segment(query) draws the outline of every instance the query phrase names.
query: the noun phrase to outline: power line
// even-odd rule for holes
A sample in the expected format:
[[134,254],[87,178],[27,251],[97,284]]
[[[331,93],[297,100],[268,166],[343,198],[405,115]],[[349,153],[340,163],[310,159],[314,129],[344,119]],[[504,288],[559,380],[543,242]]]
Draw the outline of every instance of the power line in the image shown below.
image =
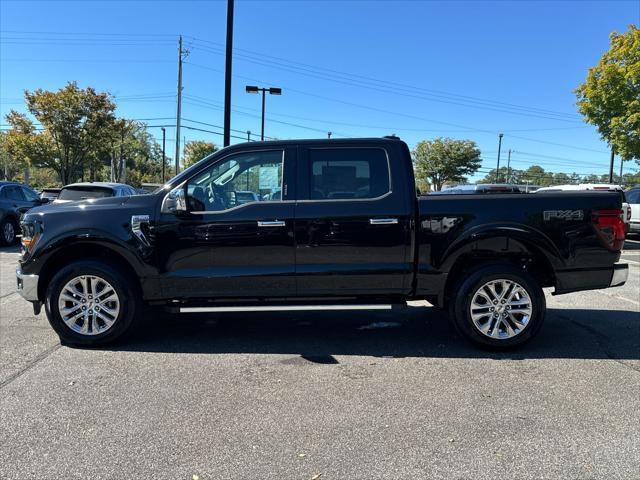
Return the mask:
[[[495,131],[477,128],[450,122],[446,122],[394,111],[383,109],[369,105],[365,105],[304,91],[290,87],[283,86],[287,91],[328,101],[377,112],[382,113],[399,116],[416,120],[460,128],[470,132],[474,132],[492,135],[496,135]],[[590,151],[598,153],[607,153],[599,150],[585,148],[572,145],[562,144],[523,137],[516,137],[510,134],[510,137],[518,138],[539,143],[576,149]],[[185,62],[185,64],[212,71],[220,71],[204,65],[198,64],[191,62]],[[262,80],[240,75],[234,75],[234,77],[255,82],[261,82]]]
[[[578,117],[575,113],[558,112],[553,110],[527,106],[476,97],[420,87],[388,80],[383,80],[361,75],[309,64],[271,55],[240,48],[235,48],[236,51],[243,52],[247,55],[261,60],[265,58],[275,59],[286,64],[295,65],[311,69],[311,71],[317,70],[344,77],[351,77],[369,82],[385,85],[393,85],[412,92],[418,91],[429,92],[434,95],[441,96],[446,98],[461,99],[487,104],[520,109],[528,111],[573,118]],[[218,48],[222,45],[214,42],[187,35],[186,37],[198,42],[212,45]],[[214,53],[218,53],[218,51],[210,47],[203,48],[208,48]]]
[[[436,102],[504,113],[540,118],[548,120],[576,123],[580,120],[565,118],[555,114],[544,114],[532,112],[527,113],[525,110],[505,107],[497,107],[479,104],[475,104],[463,101],[455,101],[422,94],[403,92],[402,89],[390,89],[379,85],[363,83],[363,82],[350,79],[341,78],[318,72],[314,72],[304,68],[288,66],[274,62],[267,62],[241,54],[234,54],[238,59],[259,65],[283,70],[288,72],[334,82],[350,86],[367,89],[387,94],[399,95],[404,97]],[[197,46],[192,46],[192,48],[220,55],[221,53],[205,47]]]

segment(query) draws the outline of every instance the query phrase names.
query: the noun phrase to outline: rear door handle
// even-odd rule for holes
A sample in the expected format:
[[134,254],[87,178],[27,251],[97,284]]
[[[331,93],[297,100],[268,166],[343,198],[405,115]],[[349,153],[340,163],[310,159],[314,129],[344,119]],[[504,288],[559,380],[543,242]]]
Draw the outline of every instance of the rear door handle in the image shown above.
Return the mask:
[[278,220],[274,220],[272,221],[257,221],[258,227],[285,227],[287,222]]
[[373,225],[390,225],[397,224],[399,223],[397,218],[374,218],[370,219],[370,224]]

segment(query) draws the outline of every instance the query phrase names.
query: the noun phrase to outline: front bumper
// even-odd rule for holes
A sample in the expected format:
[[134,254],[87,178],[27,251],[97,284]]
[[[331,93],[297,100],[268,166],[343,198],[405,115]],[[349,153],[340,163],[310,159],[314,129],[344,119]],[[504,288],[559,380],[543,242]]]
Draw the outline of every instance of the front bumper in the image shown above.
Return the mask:
[[628,276],[629,271],[628,270],[628,264],[614,264],[613,268],[613,272],[610,283],[610,287],[620,286],[626,283]]
[[19,266],[16,269],[17,291],[22,297],[31,302],[38,302],[38,287],[39,275],[31,274],[23,274]]

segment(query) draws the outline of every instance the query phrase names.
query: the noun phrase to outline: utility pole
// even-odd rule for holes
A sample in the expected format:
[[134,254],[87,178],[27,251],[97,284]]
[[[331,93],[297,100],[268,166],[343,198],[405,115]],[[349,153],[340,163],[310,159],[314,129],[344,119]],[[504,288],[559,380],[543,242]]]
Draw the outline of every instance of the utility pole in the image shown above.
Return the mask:
[[250,135],[251,137],[251,131],[249,130],[247,130],[247,141],[250,142],[251,140]]
[[161,127],[162,135],[162,183],[164,184],[166,176],[165,175],[166,160],[165,151],[166,131],[164,127]]
[[231,102],[232,63],[233,26],[234,4],[234,0],[227,0],[227,25],[226,48],[225,81],[224,119],[223,146],[226,147],[230,145]]
[[507,172],[507,176],[505,180],[505,183],[509,183],[510,173],[510,160],[512,151],[510,148],[508,151],[508,157]]
[[332,133],[330,130],[328,133],[328,139],[332,138],[331,137]]
[[620,174],[619,178],[620,178],[619,184],[622,185],[623,183],[623,163],[624,161],[621,157],[620,162]]
[[182,34],[179,37],[178,75],[177,96],[176,130],[175,161],[175,170],[176,176],[179,172],[180,144],[181,109],[182,85],[182,73],[183,51]]
[[612,145],[611,150],[610,164],[609,179],[609,183],[613,185],[613,176],[614,166],[615,152],[613,147]]
[[501,152],[501,146],[503,135],[501,132],[498,136],[499,136],[499,142],[497,160],[497,166],[496,170],[495,183],[498,183],[499,179],[500,156]]

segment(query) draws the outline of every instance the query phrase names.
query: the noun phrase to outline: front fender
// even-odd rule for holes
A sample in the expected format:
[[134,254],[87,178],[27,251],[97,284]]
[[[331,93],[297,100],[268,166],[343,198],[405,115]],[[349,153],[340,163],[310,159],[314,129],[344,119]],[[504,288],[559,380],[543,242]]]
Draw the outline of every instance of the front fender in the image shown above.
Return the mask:
[[68,233],[62,233],[50,239],[42,239],[47,242],[31,256],[22,262],[22,270],[28,273],[35,273],[50,260],[61,252],[70,248],[93,247],[113,252],[123,258],[139,277],[148,277],[158,273],[149,260],[150,253],[131,235],[129,238],[123,239],[112,233],[100,229],[88,228]]

